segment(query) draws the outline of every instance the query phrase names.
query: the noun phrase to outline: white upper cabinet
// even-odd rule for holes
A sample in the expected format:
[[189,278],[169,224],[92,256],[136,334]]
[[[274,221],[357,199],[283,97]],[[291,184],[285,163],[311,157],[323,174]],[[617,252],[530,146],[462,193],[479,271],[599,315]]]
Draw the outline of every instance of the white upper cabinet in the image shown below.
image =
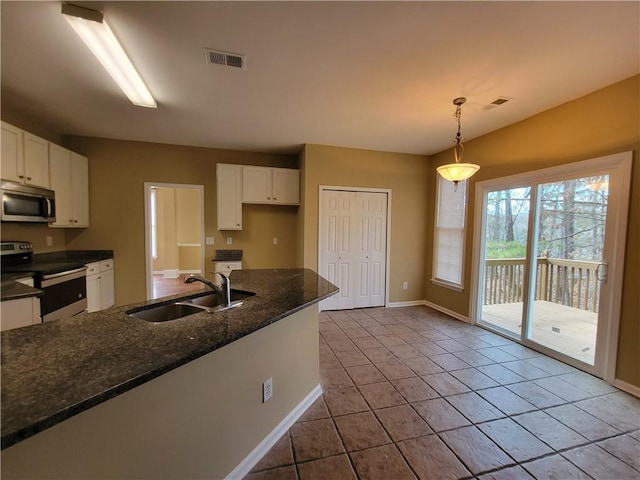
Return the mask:
[[242,165],[218,164],[216,172],[217,188],[217,226],[218,230],[242,230]]
[[51,189],[55,191],[56,203],[56,221],[50,226],[59,227],[89,227],[89,198],[88,175],[88,159],[55,144],[50,144],[49,156],[50,168],[50,181]]
[[299,205],[299,170],[291,169],[276,168],[252,166],[244,166],[242,175],[243,181],[243,193],[242,200],[244,203],[275,204],[284,204]]
[[4,122],[2,122],[2,157],[1,162],[2,178],[24,184],[50,188],[49,179],[48,142],[43,139]]

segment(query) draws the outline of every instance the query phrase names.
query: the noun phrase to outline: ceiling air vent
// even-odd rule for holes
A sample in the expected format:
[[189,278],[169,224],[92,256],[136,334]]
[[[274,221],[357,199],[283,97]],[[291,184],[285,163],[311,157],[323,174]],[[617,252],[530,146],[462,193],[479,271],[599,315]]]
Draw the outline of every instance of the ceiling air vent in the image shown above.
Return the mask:
[[482,110],[486,110],[484,111],[490,110],[504,104],[513,99],[506,97],[499,97],[489,104],[483,107],[482,106]]
[[205,55],[207,63],[212,64],[220,65],[237,68],[244,69],[245,65],[245,56],[237,54],[209,49],[205,49]]

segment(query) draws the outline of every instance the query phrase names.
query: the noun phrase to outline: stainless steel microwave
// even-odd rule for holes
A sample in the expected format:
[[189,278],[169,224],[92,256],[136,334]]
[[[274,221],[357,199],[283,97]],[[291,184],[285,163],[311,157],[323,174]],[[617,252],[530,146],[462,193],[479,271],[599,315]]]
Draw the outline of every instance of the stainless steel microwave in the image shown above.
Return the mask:
[[55,191],[39,187],[30,186],[3,180],[1,183],[2,207],[0,211],[0,221],[23,222],[53,222],[56,220],[55,215]]

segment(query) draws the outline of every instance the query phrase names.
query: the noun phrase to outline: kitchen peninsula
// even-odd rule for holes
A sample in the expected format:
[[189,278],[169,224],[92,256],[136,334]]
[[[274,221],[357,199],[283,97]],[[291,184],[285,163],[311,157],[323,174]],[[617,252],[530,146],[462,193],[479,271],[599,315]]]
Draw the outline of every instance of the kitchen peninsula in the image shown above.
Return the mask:
[[[2,333],[2,478],[220,478],[244,474],[288,426],[319,396],[317,302],[338,292],[336,287],[309,269],[237,270],[231,276],[232,288],[256,293],[239,307],[212,314],[204,312],[168,322],[156,323],[130,317],[124,312],[143,305],[175,301],[175,297],[120,307]],[[273,378],[273,399],[262,402],[262,382]]]

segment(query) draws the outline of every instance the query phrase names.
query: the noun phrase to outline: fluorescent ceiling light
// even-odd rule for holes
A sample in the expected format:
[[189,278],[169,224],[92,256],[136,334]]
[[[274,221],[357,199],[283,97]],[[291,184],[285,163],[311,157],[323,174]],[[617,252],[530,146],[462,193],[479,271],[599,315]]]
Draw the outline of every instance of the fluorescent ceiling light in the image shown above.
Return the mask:
[[153,108],[158,107],[155,100],[104,19],[102,13],[100,12],[69,4],[62,4],[62,12],[66,19],[134,105]]

